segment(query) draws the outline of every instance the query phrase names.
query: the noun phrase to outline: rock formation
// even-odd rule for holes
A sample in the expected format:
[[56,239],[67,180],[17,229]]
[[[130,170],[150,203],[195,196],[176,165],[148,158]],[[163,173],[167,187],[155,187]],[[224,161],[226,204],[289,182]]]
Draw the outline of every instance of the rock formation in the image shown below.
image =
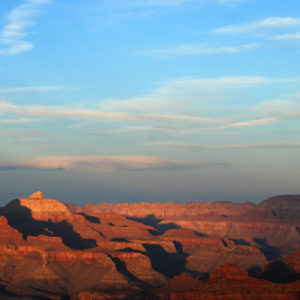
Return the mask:
[[135,299],[199,299],[294,299],[300,292],[299,278],[300,268],[300,236],[299,232],[300,216],[295,213],[299,210],[300,196],[275,197],[267,200],[258,205],[249,203],[237,204],[228,202],[179,204],[175,203],[89,204],[82,207],[47,198],[39,191],[26,198],[20,198],[10,202],[0,210],[0,299],[119,299],[131,297]]
[[276,284],[263,280],[248,277],[247,272],[231,263],[227,263],[217,268],[210,276],[209,280],[202,282],[196,287],[190,290],[175,292],[171,292],[168,299],[175,300],[208,300],[255,300],[271,300],[275,299],[286,300],[299,300],[299,293],[300,281],[288,284]]

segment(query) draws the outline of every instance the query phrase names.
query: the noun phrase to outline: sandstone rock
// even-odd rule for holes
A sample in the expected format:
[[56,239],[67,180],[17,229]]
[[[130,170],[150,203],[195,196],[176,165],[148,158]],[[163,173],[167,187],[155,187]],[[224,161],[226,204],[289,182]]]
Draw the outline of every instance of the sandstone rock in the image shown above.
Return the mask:
[[120,264],[124,263],[123,267],[127,269],[128,272],[133,275],[132,279],[136,278],[136,280],[140,280],[140,286],[144,283],[148,284],[154,287],[163,285],[167,282],[167,278],[161,274],[152,269],[151,262],[149,258],[144,254],[133,252],[116,252],[112,253],[112,257],[117,258]]
[[[294,295],[300,294],[299,281],[282,285],[248,277],[247,272],[241,268],[249,269],[266,265],[268,251],[275,253],[289,253],[300,248],[299,217],[292,211],[298,200],[288,198],[268,200],[259,205],[248,203],[239,204],[227,202],[205,203],[153,203],[91,204],[80,207],[45,198],[41,192],[36,192],[29,197],[13,200],[0,210],[0,300],[9,293],[21,299],[30,294],[35,298],[60,299],[68,297],[92,297],[92,299],[117,299],[133,297],[132,299],[147,299],[147,293],[157,292],[161,299],[169,299],[169,294],[175,299],[295,299]],[[295,272],[299,272],[299,251],[279,261]],[[187,274],[199,275],[215,270],[205,283]],[[153,288],[162,285],[166,285],[158,290]]]
[[270,210],[275,215],[290,222],[299,220],[300,216],[300,195],[281,195],[283,196],[278,196],[269,198],[265,200],[259,204],[259,207]]
[[276,284],[264,280],[253,278],[249,278],[246,271],[238,267],[231,263],[228,263],[221,266],[211,275],[209,280],[200,284],[196,287],[192,289],[187,289],[184,291],[175,291],[171,292],[168,299],[175,300],[253,300],[297,300],[300,292],[300,281],[288,284]]
[[210,279],[216,279],[220,278],[225,279],[239,279],[237,280],[247,279],[248,277],[248,273],[243,269],[237,266],[233,263],[225,263],[217,268],[210,276]]
[[21,198],[14,200],[9,203],[4,207],[3,212],[8,216],[21,218],[24,217],[28,218],[31,217],[37,220],[52,220],[56,222],[60,220],[67,219],[71,214],[69,210],[65,204],[56,200],[52,199],[47,199],[40,193],[42,192],[38,192],[33,194],[28,198]]
[[163,293],[163,294],[168,293],[180,291],[184,291],[191,290],[199,286],[202,282],[198,279],[193,277],[186,273],[179,274],[181,275],[176,276],[172,279],[164,286],[156,290],[157,291],[154,292],[158,294]]
[[44,199],[45,198],[42,192],[40,191],[38,191],[34,193],[28,198],[33,199]]

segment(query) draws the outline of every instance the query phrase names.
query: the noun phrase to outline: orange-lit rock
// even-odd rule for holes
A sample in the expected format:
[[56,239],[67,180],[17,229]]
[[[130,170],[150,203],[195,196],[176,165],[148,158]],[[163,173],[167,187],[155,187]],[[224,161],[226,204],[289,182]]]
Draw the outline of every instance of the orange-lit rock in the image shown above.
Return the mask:
[[[89,204],[82,207],[45,198],[39,191],[29,197],[13,200],[0,210],[0,299],[6,299],[7,294],[24,300],[29,295],[36,299],[117,299],[128,298],[145,300],[152,299],[197,299],[294,299],[300,292],[298,277],[300,268],[299,258],[300,237],[299,230],[300,216],[290,210],[298,210],[299,197],[275,197],[256,205],[249,203],[238,204],[228,202],[206,203],[155,203]],[[249,277],[247,271],[260,275],[260,279]],[[211,273],[208,281],[202,281],[198,278],[207,278],[207,273]],[[282,254],[291,254],[283,259]],[[288,282],[283,285],[278,282],[284,281]]]

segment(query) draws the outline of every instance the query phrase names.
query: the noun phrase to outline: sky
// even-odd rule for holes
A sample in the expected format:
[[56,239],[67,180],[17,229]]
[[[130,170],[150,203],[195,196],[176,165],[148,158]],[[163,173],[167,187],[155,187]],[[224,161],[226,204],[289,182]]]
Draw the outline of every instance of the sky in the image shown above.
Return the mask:
[[13,199],[27,196],[37,190],[42,190],[47,197],[78,204],[105,202],[229,201],[240,202],[251,201],[256,203],[268,197],[283,194],[299,194],[300,156],[300,2],[292,0],[109,0],[12,0],[0,2],[0,205]]

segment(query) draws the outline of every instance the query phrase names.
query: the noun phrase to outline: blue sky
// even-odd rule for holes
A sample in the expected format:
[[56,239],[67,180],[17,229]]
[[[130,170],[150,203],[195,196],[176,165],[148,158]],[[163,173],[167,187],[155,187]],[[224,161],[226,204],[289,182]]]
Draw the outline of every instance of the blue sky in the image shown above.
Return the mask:
[[43,190],[46,196],[77,203],[108,201],[214,201],[218,200],[257,201],[276,194],[299,193],[300,157],[300,58],[300,3],[293,0],[282,1],[240,0],[71,0],[15,0],[0,2],[0,201],[5,202],[15,197],[27,195],[37,189]]

